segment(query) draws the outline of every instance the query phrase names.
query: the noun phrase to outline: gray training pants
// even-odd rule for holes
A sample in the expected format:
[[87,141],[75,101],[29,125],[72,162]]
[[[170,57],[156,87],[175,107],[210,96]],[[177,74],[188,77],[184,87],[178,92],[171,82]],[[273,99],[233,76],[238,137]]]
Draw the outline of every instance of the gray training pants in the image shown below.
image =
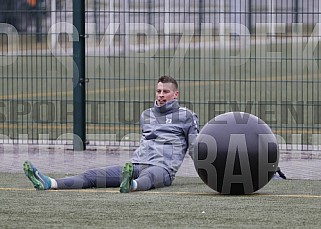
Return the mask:
[[[110,166],[102,168],[92,169],[85,172],[79,175],[58,179],[56,179],[57,183],[57,189],[77,189],[94,188],[98,188],[119,187],[122,179],[122,166],[117,165],[115,166]],[[133,177],[137,182],[137,190],[142,191],[166,186],[170,186],[172,182],[170,175],[167,170],[163,168],[158,166],[139,164],[133,164],[134,169],[133,173]]]

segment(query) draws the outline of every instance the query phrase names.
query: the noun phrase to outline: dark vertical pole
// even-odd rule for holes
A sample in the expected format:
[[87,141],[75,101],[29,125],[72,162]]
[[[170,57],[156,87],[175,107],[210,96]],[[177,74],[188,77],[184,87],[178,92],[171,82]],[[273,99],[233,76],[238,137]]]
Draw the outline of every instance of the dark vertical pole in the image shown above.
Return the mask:
[[248,29],[250,34],[252,34],[252,0],[248,0]]
[[199,35],[201,35],[201,31],[202,23],[204,23],[205,22],[204,17],[205,17],[204,14],[205,7],[204,6],[204,0],[200,0],[199,3]]
[[73,58],[74,62],[73,71],[73,84],[74,88],[73,93],[74,108],[73,112],[74,124],[74,137],[73,142],[74,150],[82,151],[81,150],[86,150],[86,108],[85,85],[86,81],[85,76],[85,0],[73,0],[73,23],[80,37],[74,39],[73,46]]
[[152,2],[151,1],[153,0],[149,0],[148,3],[148,24],[151,25],[152,23],[152,16],[151,12],[152,8]]
[[298,23],[299,19],[298,18],[299,5],[299,1],[297,0],[295,0],[294,11],[294,23]]
[[41,42],[42,40],[42,36],[41,31],[42,33],[42,16],[41,5],[41,1],[38,0],[36,3],[36,42]]

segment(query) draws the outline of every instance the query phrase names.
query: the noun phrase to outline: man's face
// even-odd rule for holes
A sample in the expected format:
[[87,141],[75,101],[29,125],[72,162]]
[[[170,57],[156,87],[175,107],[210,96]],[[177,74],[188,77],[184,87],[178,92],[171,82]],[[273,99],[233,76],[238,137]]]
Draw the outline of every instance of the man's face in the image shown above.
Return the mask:
[[160,106],[166,103],[167,102],[177,98],[179,93],[178,91],[172,83],[164,83],[160,82],[157,84],[156,93],[156,101],[158,106]]

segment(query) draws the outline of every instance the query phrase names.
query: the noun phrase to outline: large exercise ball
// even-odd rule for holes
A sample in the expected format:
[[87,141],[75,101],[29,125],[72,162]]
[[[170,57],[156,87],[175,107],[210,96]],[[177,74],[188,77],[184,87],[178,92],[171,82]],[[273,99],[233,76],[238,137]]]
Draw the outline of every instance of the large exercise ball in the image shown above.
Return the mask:
[[229,112],[217,116],[208,122],[201,130],[194,143],[194,162],[195,168],[199,176],[209,187],[218,192],[224,194],[250,194],[260,189],[270,181],[278,167],[279,157],[279,149],[277,140],[271,129],[266,123],[256,116],[245,112]]

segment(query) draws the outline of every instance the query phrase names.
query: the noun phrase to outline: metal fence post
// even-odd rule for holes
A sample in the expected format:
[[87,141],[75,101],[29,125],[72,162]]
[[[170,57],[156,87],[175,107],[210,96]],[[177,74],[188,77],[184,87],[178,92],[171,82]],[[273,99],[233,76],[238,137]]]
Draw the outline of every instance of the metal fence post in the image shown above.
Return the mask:
[[253,29],[252,28],[252,0],[248,0],[248,29],[250,34],[252,34],[253,30],[252,32]]
[[73,58],[74,62],[73,71],[73,83],[74,87],[73,92],[73,104],[74,108],[73,113],[74,137],[73,142],[74,150],[80,151],[86,149],[86,104],[85,85],[86,81],[85,74],[85,0],[73,0],[73,23],[79,35],[79,39],[74,39],[73,46]]
[[299,19],[298,20],[299,5],[299,1],[297,0],[295,0],[294,5],[294,23],[298,23]]
[[198,28],[199,32],[198,30],[199,35],[201,35],[201,31],[202,23],[206,22],[205,21],[205,5],[204,0],[200,0],[199,3],[199,26]]
[[37,1],[36,6],[36,42],[41,42],[42,40],[42,12],[43,14],[41,7],[41,1]]

